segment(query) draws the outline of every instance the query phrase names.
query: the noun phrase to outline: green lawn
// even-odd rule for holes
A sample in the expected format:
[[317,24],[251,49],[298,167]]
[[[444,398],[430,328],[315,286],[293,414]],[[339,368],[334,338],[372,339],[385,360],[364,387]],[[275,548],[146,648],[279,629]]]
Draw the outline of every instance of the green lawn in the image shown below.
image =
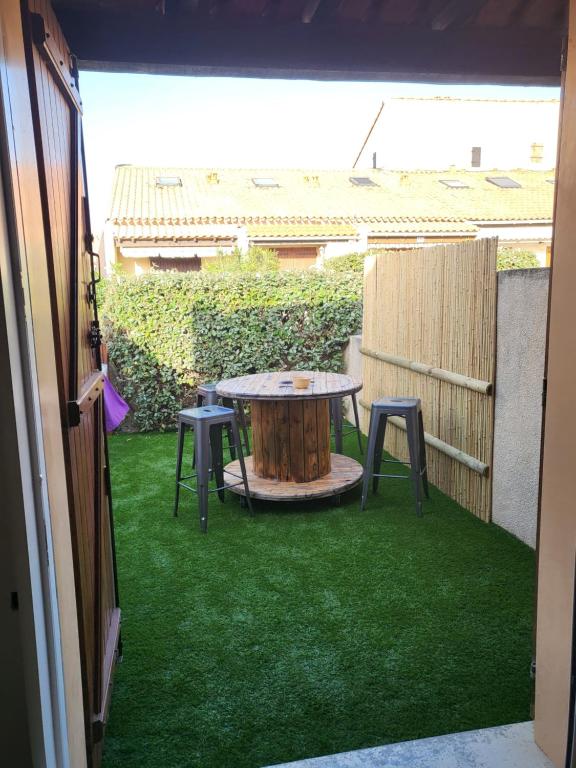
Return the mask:
[[[173,434],[117,435],[110,440],[125,661],[118,667],[105,749],[104,768],[252,768],[300,758],[529,719],[531,690],[530,675],[534,557],[531,550],[498,528],[480,522],[434,488],[422,519],[415,518],[409,482],[382,480],[379,497],[370,497],[367,511],[360,513],[358,490],[346,496],[341,507],[331,508],[326,502],[295,506],[258,503],[253,520],[233,496],[223,505],[211,495],[208,535],[200,535],[194,498],[183,490],[179,518],[172,517],[176,438]],[[347,437],[347,445],[354,456],[354,437]]]

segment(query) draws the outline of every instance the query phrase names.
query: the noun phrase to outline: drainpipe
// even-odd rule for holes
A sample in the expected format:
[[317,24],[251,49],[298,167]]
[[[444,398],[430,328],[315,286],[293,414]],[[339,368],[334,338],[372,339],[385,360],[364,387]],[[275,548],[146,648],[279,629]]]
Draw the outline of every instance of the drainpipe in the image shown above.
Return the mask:
[[238,227],[238,232],[237,237],[236,244],[240,251],[244,253],[248,250],[250,244],[248,235],[246,227]]
[[357,250],[359,253],[363,253],[367,252],[368,248],[368,236],[370,232],[370,228],[367,226],[359,226],[357,231],[358,235],[358,241]]

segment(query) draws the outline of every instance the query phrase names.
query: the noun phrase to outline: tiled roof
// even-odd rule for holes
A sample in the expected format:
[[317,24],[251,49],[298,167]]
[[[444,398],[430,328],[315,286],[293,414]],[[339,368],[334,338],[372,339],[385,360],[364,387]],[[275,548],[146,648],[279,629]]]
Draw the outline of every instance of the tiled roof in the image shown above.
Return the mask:
[[[548,223],[552,221],[554,192],[554,170],[464,170],[450,169],[446,171],[419,171],[386,173],[395,177],[398,188],[415,197],[433,198],[451,210],[453,215],[462,217],[471,222],[497,222],[524,223],[531,222]],[[513,188],[501,188],[487,181],[487,177],[509,177],[521,186]],[[465,184],[466,188],[450,188],[443,184],[441,180],[459,180]]]
[[[111,218],[117,239],[199,239],[201,231],[216,234],[215,227],[228,234],[241,225],[251,237],[352,237],[364,226],[373,234],[476,233],[475,221],[550,221],[552,213],[553,186],[545,181],[554,172],[526,171],[493,173],[517,178],[522,185],[521,189],[501,190],[486,181],[487,171],[408,172],[369,170],[196,169],[119,166],[116,171]],[[440,183],[440,178],[462,178],[471,188],[451,190]],[[355,186],[349,179],[356,176],[371,179],[373,185]],[[257,187],[254,178],[271,178],[278,186]],[[164,186],[156,182],[161,177],[178,180],[177,184]]]
[[238,235],[238,225],[214,224],[195,224],[163,222],[157,220],[127,219],[114,227],[114,234],[118,240],[166,240],[181,239],[198,241],[199,240],[235,240]]

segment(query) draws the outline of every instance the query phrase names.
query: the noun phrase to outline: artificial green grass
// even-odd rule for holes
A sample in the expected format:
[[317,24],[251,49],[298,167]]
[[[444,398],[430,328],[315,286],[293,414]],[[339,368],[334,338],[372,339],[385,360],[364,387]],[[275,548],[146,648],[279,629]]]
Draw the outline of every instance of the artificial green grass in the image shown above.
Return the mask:
[[[231,494],[224,505],[211,495],[208,535],[199,532],[195,498],[183,490],[179,518],[172,518],[175,434],[117,435],[110,440],[124,649],[124,662],[118,667],[105,745],[104,768],[254,768],[306,757],[530,719],[530,668],[534,556],[531,550],[499,528],[482,523],[434,488],[422,519],[416,518],[408,481],[382,480],[380,495],[370,497],[367,511],[360,513],[358,490],[346,495],[340,508],[324,502],[298,505],[259,503],[253,520]],[[354,456],[354,436],[347,437],[347,452]]]

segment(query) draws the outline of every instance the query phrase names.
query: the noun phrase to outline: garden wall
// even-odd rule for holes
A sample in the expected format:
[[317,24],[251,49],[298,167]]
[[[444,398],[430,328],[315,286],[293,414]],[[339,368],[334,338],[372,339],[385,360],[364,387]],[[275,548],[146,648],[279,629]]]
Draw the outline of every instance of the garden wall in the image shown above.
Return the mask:
[[[493,451],[492,464],[492,521],[534,548],[536,543],[542,416],[542,391],[544,372],[548,294],[549,268],[501,271],[497,275],[497,324]],[[351,337],[345,352],[346,373],[361,379],[363,336],[356,335]]]
[[549,268],[502,271],[498,276],[497,332],[497,353],[493,469],[493,491],[492,520],[534,548],[536,543],[542,416],[542,395],[545,355]]
[[[371,403],[381,397],[414,396],[422,401],[429,479],[445,493],[483,520],[491,520],[491,489],[494,367],[495,363],[496,275],[497,240],[481,239],[406,251],[387,252],[367,257],[364,263],[364,303],[362,357],[363,388],[360,399],[363,427],[367,430]],[[397,458],[406,456],[406,435],[403,421],[391,418],[386,434],[386,449]]]

